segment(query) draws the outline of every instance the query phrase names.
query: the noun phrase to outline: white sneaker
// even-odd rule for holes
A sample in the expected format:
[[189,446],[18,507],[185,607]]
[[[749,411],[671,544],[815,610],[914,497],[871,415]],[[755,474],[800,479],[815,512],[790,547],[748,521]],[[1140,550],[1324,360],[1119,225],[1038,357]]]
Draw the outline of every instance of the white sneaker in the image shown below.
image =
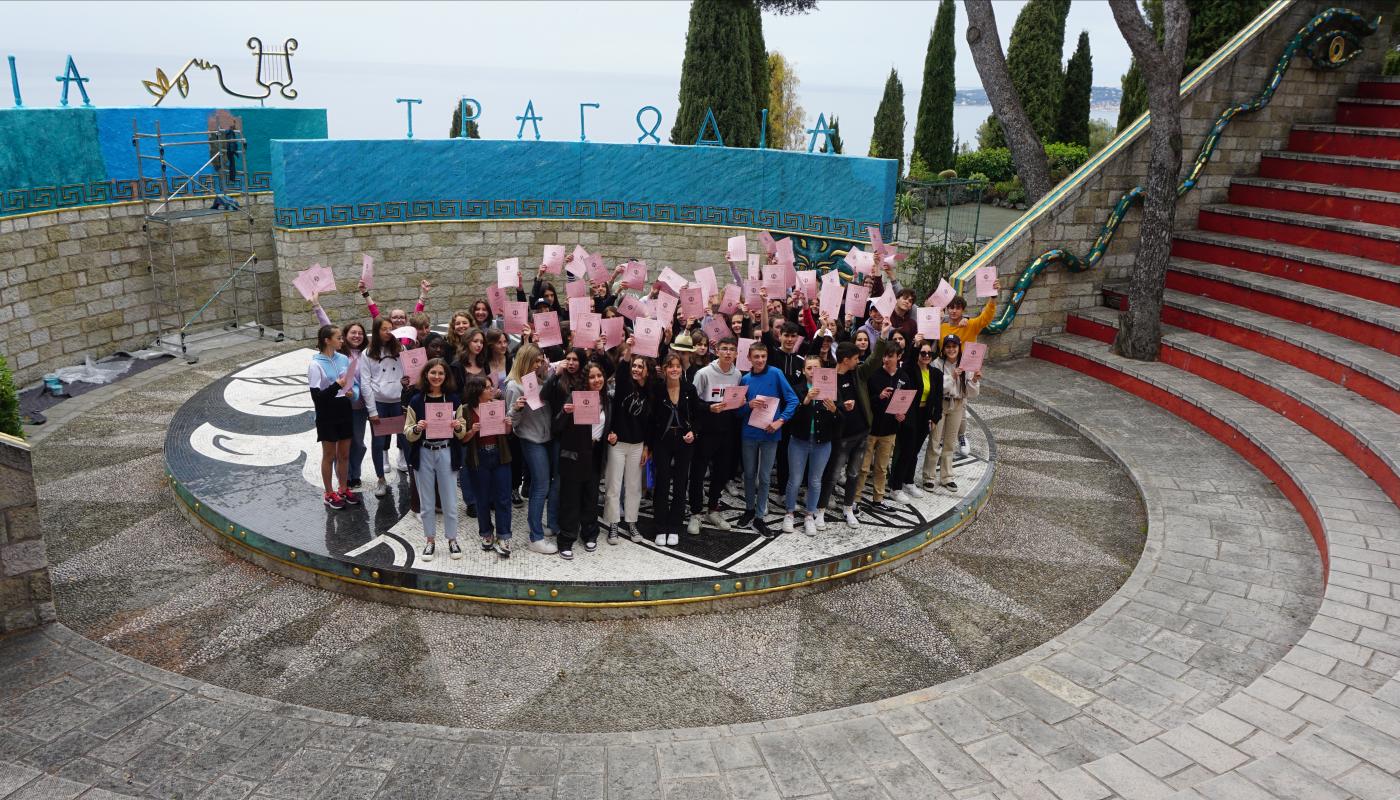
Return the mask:
[[679,535],[675,533],[667,534],[667,546],[675,546],[679,544]]
[[902,489],[894,491],[890,498],[895,503],[907,504],[911,502],[911,498]]
[[545,539],[531,541],[528,546],[529,550],[536,553],[551,555],[556,554],[558,550],[557,544],[551,543],[547,538]]
[[667,545],[667,534],[659,533],[655,535],[654,541],[657,546],[663,546],[663,547]]
[[690,517],[687,527],[687,533],[692,536],[700,534],[702,522],[700,514],[695,514]]
[[911,483],[905,486],[903,490],[906,495],[911,498],[920,499],[926,496],[924,491],[916,485]]
[[383,497],[387,495],[388,490],[386,481],[381,478],[378,481],[373,493],[377,497]]
[[854,527],[859,525],[859,520],[857,519],[854,506],[847,506],[845,509],[845,520],[847,525]]
[[817,532],[817,525],[814,517],[808,515],[804,522],[804,533],[808,536],[815,536]]
[[816,515],[815,525],[817,530],[824,531],[827,527],[824,510],[819,510]]
[[965,437],[959,437],[959,446],[958,451],[961,455],[966,456],[970,455],[970,445]]
[[788,513],[783,517],[782,524],[782,529],[784,533],[794,533],[795,529],[794,524],[794,516],[792,513]]
[[405,456],[400,452],[396,458],[396,467],[399,472],[407,473],[409,469]]
[[732,526],[724,519],[718,511],[712,511],[705,515],[705,522],[711,526],[723,531],[730,531]]

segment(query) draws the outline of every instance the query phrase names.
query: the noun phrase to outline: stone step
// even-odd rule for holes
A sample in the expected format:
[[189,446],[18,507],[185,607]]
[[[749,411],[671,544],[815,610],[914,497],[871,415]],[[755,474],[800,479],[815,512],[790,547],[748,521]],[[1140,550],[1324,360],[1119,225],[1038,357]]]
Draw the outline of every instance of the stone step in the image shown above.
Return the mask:
[[[1244,347],[1271,358],[1293,364],[1362,396],[1396,413],[1400,413],[1400,358],[1348,339],[1234,304],[1169,289],[1164,292],[1162,318],[1164,323],[1203,334]],[[1123,284],[1104,286],[1105,299],[1110,307],[1125,307],[1128,288]]]
[[1204,230],[1235,234],[1361,257],[1400,266],[1400,228],[1294,212],[1246,206],[1222,204],[1201,207],[1197,226]]
[[1400,354],[1400,309],[1321,288],[1220,265],[1173,258],[1168,267],[1167,288],[1212,298],[1315,327],[1347,338],[1394,355]]
[[[1161,361],[1199,376],[1238,393],[1299,424],[1323,440],[1372,478],[1393,501],[1400,502],[1400,415],[1294,365],[1200,333],[1171,326],[1163,326]],[[1072,311],[1067,321],[1066,332],[1111,344],[1119,327],[1119,311],[1103,306]]]
[[1393,227],[1400,226],[1400,192],[1260,177],[1237,177],[1232,179],[1228,195],[1229,204],[1276,209]]
[[1400,99],[1392,99],[1361,97],[1338,98],[1335,120],[1338,124],[1370,126],[1392,128],[1400,128]]
[[1400,159],[1400,129],[1318,124],[1299,124],[1292,127],[1288,143],[1288,151],[1303,153],[1312,153],[1380,159]]
[[1383,158],[1364,158],[1348,155],[1284,151],[1262,153],[1259,170],[1260,177],[1367,188],[1382,191],[1393,191],[1400,182],[1400,162]]
[[1177,232],[1173,238],[1172,254],[1177,257],[1234,267],[1328,289],[1394,306],[1400,306],[1400,271],[1391,265],[1367,259],[1244,236],[1211,231],[1195,230]]
[[1380,76],[1364,79],[1357,85],[1357,96],[1364,98],[1371,98],[1400,100],[1400,76]]

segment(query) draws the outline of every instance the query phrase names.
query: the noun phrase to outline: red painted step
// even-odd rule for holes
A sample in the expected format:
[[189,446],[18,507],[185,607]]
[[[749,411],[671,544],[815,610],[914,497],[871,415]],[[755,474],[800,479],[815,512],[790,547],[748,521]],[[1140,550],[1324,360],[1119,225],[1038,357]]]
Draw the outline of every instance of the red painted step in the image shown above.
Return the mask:
[[1393,78],[1387,79],[1378,79],[1364,80],[1359,83],[1356,96],[1363,98],[1400,100],[1400,81]]
[[1400,161],[1307,153],[1276,152],[1264,154],[1261,158],[1259,172],[1260,177],[1387,191],[1395,191],[1400,184]]
[[1352,97],[1338,99],[1335,120],[1339,124],[1369,126],[1388,128],[1400,128],[1400,100]]
[[1287,149],[1292,152],[1325,154],[1377,159],[1400,160],[1400,130],[1354,126],[1324,125],[1295,125],[1291,131]]
[[1294,181],[1234,179],[1229,189],[1228,200],[1231,204],[1275,209],[1390,226],[1400,226],[1400,194],[1388,192],[1351,190],[1351,188]]
[[[1311,257],[1307,259],[1287,252],[1261,252],[1260,248],[1281,247],[1272,243],[1239,237],[1240,242],[1215,240],[1204,234],[1195,240],[1187,233],[1173,239],[1172,256],[1227,266],[1276,277],[1400,307],[1400,283],[1386,280],[1380,276],[1330,265],[1322,258]],[[1390,269],[1389,265],[1372,262],[1358,262],[1374,265],[1378,272]],[[1320,251],[1307,251],[1310,257],[1331,255]]]
[[[1198,224],[1199,229],[1251,237],[1366,258],[1400,266],[1400,240],[1375,237],[1365,234],[1375,232],[1356,225],[1353,230],[1337,229],[1344,224],[1324,218],[1287,212],[1271,212],[1266,209],[1252,209],[1236,206],[1206,206],[1199,211]],[[1332,226],[1326,226],[1318,220],[1332,222]]]

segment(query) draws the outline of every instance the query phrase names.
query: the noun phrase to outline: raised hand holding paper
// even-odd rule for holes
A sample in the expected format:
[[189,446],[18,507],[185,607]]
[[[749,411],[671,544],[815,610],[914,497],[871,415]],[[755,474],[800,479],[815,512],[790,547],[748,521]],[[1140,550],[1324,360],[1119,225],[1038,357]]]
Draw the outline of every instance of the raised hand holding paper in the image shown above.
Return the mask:
[[680,301],[682,313],[687,317],[694,319],[701,319],[705,313],[704,304],[702,296],[703,291],[699,286],[691,287],[680,288]]
[[688,283],[685,279],[669,267],[665,267],[662,271],[659,276],[658,280],[671,289],[674,293],[678,294]]
[[852,246],[844,258],[845,261],[852,267],[853,271],[863,274],[868,274],[872,272],[874,267],[874,260],[872,254],[861,250],[858,246]]
[[487,300],[493,314],[500,315],[504,312],[506,297],[504,290],[498,286],[487,286]]
[[924,305],[936,309],[941,309],[946,307],[956,294],[953,288],[946,280],[940,279],[938,287],[926,300]]
[[634,342],[633,353],[639,355],[656,359],[659,355],[659,348],[662,332],[662,324],[656,320],[640,318],[634,321]]
[[522,334],[528,323],[528,303],[524,301],[506,301],[503,316],[503,326],[506,334]]
[[293,281],[294,285],[306,300],[310,301],[316,295],[335,291],[334,279],[329,269],[316,264],[297,274]]
[[818,296],[818,283],[817,272],[814,270],[805,270],[803,271],[795,272],[795,279],[796,287],[809,301]]
[[590,390],[574,390],[571,395],[571,401],[574,407],[573,417],[576,424],[593,424],[599,422],[601,410],[599,392]]
[[996,267],[992,266],[977,269],[975,272],[976,296],[980,298],[985,297],[992,297],[997,295],[997,291],[994,287],[998,277]]
[[866,306],[869,299],[870,291],[869,287],[865,285],[849,284],[846,288],[845,310],[848,317],[866,317]]
[[964,344],[962,354],[959,365],[965,373],[972,374],[982,370],[988,345],[974,342]]
[[563,345],[562,333],[557,312],[550,311],[548,312],[535,312],[534,317],[534,327],[538,342],[542,346]]
[[746,256],[747,246],[746,238],[743,234],[738,236],[730,237],[727,241],[727,251],[726,255],[728,260],[734,262],[741,262],[745,260]]
[[572,259],[569,261],[566,269],[572,275],[579,277],[583,276],[586,272],[589,259],[589,253],[580,245],[576,245],[572,253]]
[[784,269],[781,265],[768,265],[763,267],[762,272],[763,286],[767,289],[769,298],[781,298],[785,296],[786,292]]
[[618,310],[624,317],[634,320],[645,315],[645,310],[641,303],[635,297],[629,296],[625,296],[618,304]]
[[746,278],[749,280],[761,280],[761,265],[760,256],[754,254],[747,257],[747,265]]
[[675,318],[675,313],[679,303],[678,297],[662,293],[656,299],[653,306],[654,318],[661,322],[666,328],[670,328]]
[[874,301],[874,306],[884,318],[888,319],[895,309],[896,297],[892,285],[886,285],[884,293]]
[[838,317],[842,309],[842,302],[845,289],[838,273],[833,270],[823,277],[819,300],[820,310],[822,314],[829,316],[834,320]]
[[640,290],[645,288],[647,279],[647,268],[645,262],[635,261],[630,261],[625,265],[622,280],[622,286],[629,289]]
[[374,269],[374,260],[372,256],[364,254],[362,258],[362,266],[361,281],[363,282],[365,291],[372,291],[373,287]]
[[887,413],[892,415],[907,414],[914,398],[916,394],[916,390],[910,389],[898,389],[893,392],[887,407]]
[[885,245],[879,228],[875,226],[867,226],[867,232],[871,247],[871,251],[879,255],[884,255],[885,251]]
[[504,289],[511,288],[518,288],[520,284],[519,263],[519,258],[507,258],[509,259],[498,260],[496,265],[498,274],[497,286]]
[[544,406],[540,393],[541,386],[539,381],[534,372],[526,372],[521,379],[521,385],[524,391],[524,398],[529,408],[533,410],[538,410]]
[[939,338],[941,321],[941,313],[939,308],[918,307],[916,313],[917,333],[930,341],[935,341]]
[[400,356],[402,363],[404,375],[409,378],[411,384],[417,384],[423,368],[428,361],[427,352],[422,347],[410,350],[402,351]]
[[779,402],[778,398],[759,395],[753,399],[763,403],[758,407],[752,409],[749,416],[748,425],[757,428],[764,429],[773,422],[778,408]]
[[562,245],[545,245],[544,250],[541,271],[548,274],[560,274],[564,263],[565,253],[565,247]]
[[579,314],[571,317],[572,346],[577,347],[590,348],[595,345],[600,334],[602,319],[601,315],[590,311]]
[[708,303],[711,297],[719,294],[719,290],[715,272],[713,268],[705,267],[695,271],[695,278],[702,290],[703,294],[703,302]]
[[814,371],[813,382],[813,387],[817,389],[817,400],[837,400],[837,374],[835,368],[818,368]]
[[424,402],[426,429],[425,434],[427,439],[445,439],[452,438],[454,434],[452,426],[453,422],[453,407],[451,402]]
[[607,268],[601,256],[593,253],[589,258],[587,274],[589,281],[594,284],[607,284],[611,277],[611,273]]
[[712,348],[718,345],[721,340],[732,335],[728,325],[719,317],[715,316],[705,317],[702,323],[702,329],[709,339]]
[[725,287],[719,306],[720,313],[728,315],[738,311],[741,293],[741,289],[738,285],[730,284]]
[[483,436],[506,435],[504,401],[496,400],[480,403],[477,409],[478,420],[480,424],[479,435]]

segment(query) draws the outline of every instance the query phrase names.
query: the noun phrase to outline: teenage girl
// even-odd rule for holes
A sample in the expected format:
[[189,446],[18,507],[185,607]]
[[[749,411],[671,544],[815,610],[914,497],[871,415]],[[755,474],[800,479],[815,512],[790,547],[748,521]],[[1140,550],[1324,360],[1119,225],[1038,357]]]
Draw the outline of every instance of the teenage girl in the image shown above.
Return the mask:
[[[349,371],[349,358],[340,352],[343,341],[342,331],[332,325],[322,325],[318,331],[317,350],[308,368],[308,383],[315,411],[317,436],[322,448],[321,470],[325,503],[329,508],[338,509],[361,503],[360,497],[348,487],[348,464],[352,433],[352,402],[359,397],[359,385],[355,375]],[[339,490],[333,489],[332,472],[339,476]]]
[[[402,414],[402,395],[406,381],[399,359],[401,344],[392,334],[393,326],[389,318],[379,317],[374,320],[373,327],[374,332],[359,365],[359,379],[370,420],[376,422],[381,418],[395,417]],[[371,458],[377,477],[377,484],[374,493],[376,497],[383,497],[387,492],[385,461],[391,435],[372,436],[371,445]],[[407,449],[405,437],[398,435],[398,449],[402,455]]]
[[[547,506],[549,530],[557,532],[559,527],[558,512],[559,488],[553,477],[557,474],[558,445],[553,436],[551,411],[547,403],[538,409],[531,409],[525,398],[524,380],[526,375],[533,373],[542,390],[549,378],[549,362],[536,345],[526,342],[517,350],[506,388],[506,402],[512,423],[513,439],[519,443],[529,480],[527,519],[531,551],[546,554],[557,553],[557,544],[549,540],[544,523]],[[579,362],[574,358],[575,368]]]
[[[361,472],[366,451],[365,436],[369,414],[369,410],[363,396],[359,396],[352,404],[352,435],[349,456],[349,489],[359,490],[361,486]],[[368,343],[365,328],[357,321],[345,325],[342,329],[343,342],[341,352],[349,358],[358,359],[359,363],[363,363],[365,350]]]
[[792,432],[788,445],[788,478],[785,497],[786,512],[782,524],[783,533],[792,533],[795,529],[795,513],[798,492],[806,479],[804,534],[811,536],[817,534],[818,526],[825,527],[824,513],[819,504],[823,476],[832,451],[833,442],[841,429],[842,413],[834,400],[818,400],[814,380],[815,370],[821,366],[821,357],[810,355],[805,358],[801,377],[792,388],[800,403],[790,423],[784,427]]
[[656,525],[655,542],[658,546],[677,545],[685,509],[699,404],[698,396],[692,383],[684,379],[684,364],[681,356],[673,351],[662,360],[662,378],[652,395],[652,409],[647,437],[654,471],[653,516]]
[[482,435],[479,411],[481,404],[496,400],[499,396],[494,381],[477,376],[468,377],[462,398],[463,404],[468,410],[467,422],[469,426],[465,438],[467,443],[465,478],[470,481],[477,504],[477,517],[483,552],[493,550],[503,558],[509,558],[511,554],[510,450],[506,442],[512,427],[509,417],[504,418],[506,434]]
[[[630,356],[630,340],[622,349],[623,355],[615,375],[614,393],[611,401],[607,439],[609,447],[605,482],[607,487],[603,518],[608,527],[608,544],[616,544],[618,540],[618,522],[623,521],[626,532],[634,542],[642,542],[642,536],[636,525],[642,494],[645,438],[651,407],[648,382],[652,374],[651,360],[641,356]],[[625,494],[625,507],[621,502]]]
[[[444,499],[442,513],[451,559],[461,558],[461,551],[458,539],[456,504],[452,500],[452,488],[457,472],[461,469],[463,456],[461,440],[468,434],[461,403],[445,361],[437,357],[428,361],[405,411],[405,435],[410,443],[409,463],[415,474],[424,534],[426,543],[422,551],[422,561],[433,561],[435,553],[436,496]],[[427,439],[426,403],[451,403],[453,413],[452,436],[447,438]]]
[[[942,339],[941,356],[934,364],[943,374],[943,412],[935,438],[942,443],[938,465],[938,484],[952,491],[958,490],[954,479],[952,457],[958,445],[958,431],[964,418],[966,402],[977,398],[980,392],[980,371],[970,377],[959,367],[961,356],[961,340],[956,334],[949,334]],[[926,465],[924,477],[928,478],[928,470]]]
[[[544,393],[554,413],[555,428],[559,442],[560,526],[558,538],[559,555],[566,560],[573,560],[573,544],[581,538],[588,552],[596,551],[598,531],[597,517],[599,480],[601,476],[605,448],[603,436],[609,412],[601,409],[599,423],[574,423],[572,395],[576,389],[602,392],[607,380],[602,366],[595,362],[584,362],[587,353],[577,348],[566,356],[564,369],[551,378]],[[571,358],[575,366],[570,370]]]

